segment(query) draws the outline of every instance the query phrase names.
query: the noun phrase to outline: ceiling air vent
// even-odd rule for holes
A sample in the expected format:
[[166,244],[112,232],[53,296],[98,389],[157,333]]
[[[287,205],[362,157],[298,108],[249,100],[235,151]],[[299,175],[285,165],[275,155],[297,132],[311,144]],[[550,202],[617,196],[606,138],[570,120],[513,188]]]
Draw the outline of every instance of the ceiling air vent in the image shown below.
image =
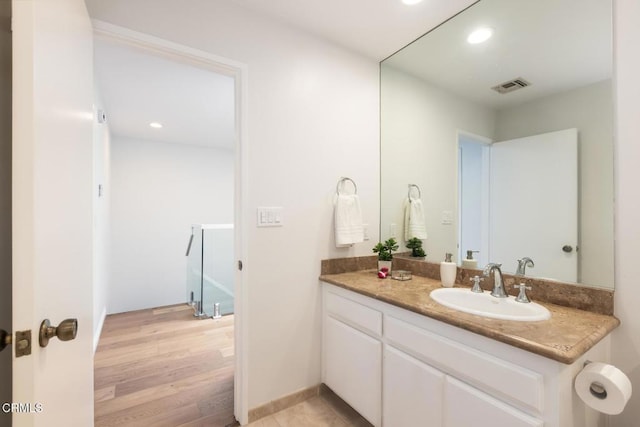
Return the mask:
[[505,94],[531,85],[532,84],[520,77],[508,81],[500,84],[496,86],[492,87],[492,89],[501,94]]

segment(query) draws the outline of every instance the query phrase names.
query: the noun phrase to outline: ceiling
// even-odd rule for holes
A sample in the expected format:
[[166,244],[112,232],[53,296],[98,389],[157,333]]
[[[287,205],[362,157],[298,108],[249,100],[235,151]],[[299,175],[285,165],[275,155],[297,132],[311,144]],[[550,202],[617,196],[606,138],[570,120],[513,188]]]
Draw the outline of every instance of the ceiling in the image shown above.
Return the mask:
[[[611,73],[611,3],[603,0],[483,0],[392,58],[387,63],[497,108],[584,82],[607,78]],[[181,64],[115,42],[98,39],[95,44],[96,74],[113,135],[141,139],[231,148],[234,140],[233,107],[233,82],[231,78],[185,64]],[[258,15],[318,36],[378,61],[384,59],[457,12],[473,4],[475,0],[425,0],[417,5],[407,6],[396,0],[215,0],[179,0],[192,7],[181,8],[180,22],[190,22],[189,13],[209,13],[214,26],[217,8],[223,6]],[[85,0],[93,18],[102,19],[118,24],[118,17],[137,5],[141,7],[151,0],[140,0],[133,4],[126,0]],[[481,23],[492,26],[496,32],[490,42],[470,48],[463,41],[470,25]],[[522,77],[532,82],[532,86],[508,95],[496,95],[487,88],[516,77]],[[153,5],[171,5],[175,10],[177,0],[153,0]],[[148,126],[153,120],[164,124],[163,129],[153,129]],[[499,2],[499,7],[489,12],[485,6]],[[549,48],[543,55],[535,46],[540,44]]]
[[[110,130],[114,136],[171,143],[180,143],[231,149],[234,145],[234,78],[193,66],[169,60],[124,44],[97,38],[94,43],[96,75]],[[149,127],[150,122],[159,122],[164,126],[160,129]]]
[[[497,110],[611,78],[612,72],[612,2],[600,0],[483,0],[410,45],[383,63],[403,70],[449,92]],[[484,43],[473,45],[466,42],[466,36],[480,25],[494,29],[494,35]],[[521,77],[529,82],[530,86],[505,94],[494,92],[491,87]]]
[[387,57],[459,11],[478,0],[426,0],[411,6],[404,4],[399,0],[235,0],[235,4],[329,40],[379,61]]
[[[173,62],[126,45],[100,39],[95,42],[96,76],[112,134],[119,137],[229,148],[233,147],[233,80],[199,68]],[[236,7],[245,13],[257,14],[277,22],[310,33],[377,61],[383,59],[476,0],[426,0],[414,6],[407,6],[396,0],[221,0],[211,1],[188,0],[189,7],[181,8],[181,22],[190,22],[189,13],[210,13],[212,26],[219,15],[215,13],[218,7]],[[138,0],[135,5],[128,0],[85,0],[92,18],[104,20],[118,24],[117,17],[131,8],[144,6],[145,0]],[[153,0],[153,5],[159,10],[176,0]],[[155,121],[162,123],[163,129],[150,128],[149,123]]]

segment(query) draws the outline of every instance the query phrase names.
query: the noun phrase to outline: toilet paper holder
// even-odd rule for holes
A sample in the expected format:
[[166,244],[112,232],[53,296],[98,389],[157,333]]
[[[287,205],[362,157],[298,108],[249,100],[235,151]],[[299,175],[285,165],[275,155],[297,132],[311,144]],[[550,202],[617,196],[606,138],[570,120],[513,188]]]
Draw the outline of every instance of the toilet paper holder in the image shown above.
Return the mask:
[[626,374],[616,367],[607,363],[585,360],[582,369],[577,374],[574,381],[574,387],[575,391],[585,405],[598,412],[610,415],[616,415],[622,412],[632,396],[632,385],[630,380]]
[[[597,398],[603,400],[607,398],[607,393],[606,389],[604,385],[596,381],[590,384],[589,390],[592,395]],[[589,360],[586,360],[583,365],[583,368],[587,366],[589,364],[593,362]]]

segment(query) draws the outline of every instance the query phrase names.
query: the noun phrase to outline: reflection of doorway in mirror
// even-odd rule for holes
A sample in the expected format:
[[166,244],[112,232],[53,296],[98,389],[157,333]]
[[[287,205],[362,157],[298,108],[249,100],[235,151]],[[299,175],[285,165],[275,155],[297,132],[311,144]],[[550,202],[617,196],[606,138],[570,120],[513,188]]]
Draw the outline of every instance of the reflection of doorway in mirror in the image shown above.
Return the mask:
[[491,262],[503,263],[503,272],[516,272],[517,259],[527,257],[534,259],[535,267],[531,272],[535,277],[571,282],[579,282],[578,267],[578,131],[573,128],[494,143],[491,147],[490,192],[490,222],[489,233]]
[[489,152],[491,140],[488,138],[462,131],[458,131],[457,139],[458,153],[458,260],[463,260],[468,250],[479,251],[474,257],[478,262],[478,268],[481,268],[489,262],[488,258],[489,244],[488,238],[489,220]]

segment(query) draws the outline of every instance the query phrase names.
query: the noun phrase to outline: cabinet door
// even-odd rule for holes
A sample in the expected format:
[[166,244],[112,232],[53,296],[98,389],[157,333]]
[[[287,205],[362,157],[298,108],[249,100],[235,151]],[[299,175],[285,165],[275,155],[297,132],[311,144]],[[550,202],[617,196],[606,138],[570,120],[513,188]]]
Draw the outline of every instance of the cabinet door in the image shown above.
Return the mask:
[[521,427],[543,427],[543,421],[530,416],[484,393],[479,390],[453,378],[447,376],[445,382],[444,405],[444,427],[494,427],[498,426]]
[[397,427],[442,426],[442,406],[445,375],[441,372],[418,360],[390,346],[386,346],[384,351],[383,366],[383,427]]
[[325,319],[325,345],[324,352],[325,366],[324,381],[332,390],[375,426],[381,426],[381,366],[382,346],[381,342],[327,315]]

